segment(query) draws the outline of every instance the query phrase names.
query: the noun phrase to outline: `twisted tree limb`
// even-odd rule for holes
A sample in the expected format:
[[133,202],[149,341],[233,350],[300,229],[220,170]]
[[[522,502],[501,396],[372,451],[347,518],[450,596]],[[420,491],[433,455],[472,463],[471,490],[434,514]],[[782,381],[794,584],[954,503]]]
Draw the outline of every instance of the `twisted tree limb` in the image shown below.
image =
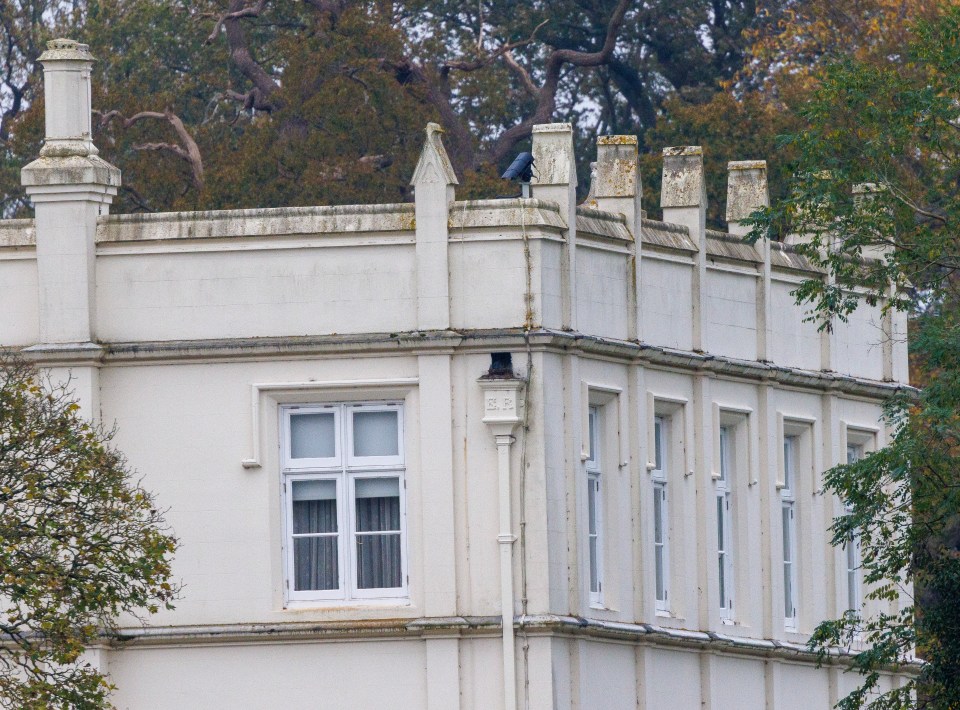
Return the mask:
[[631,0],[619,0],[607,25],[604,43],[598,52],[584,52],[567,49],[555,49],[547,59],[544,82],[538,93],[537,106],[533,115],[507,130],[499,136],[487,152],[486,158],[489,162],[497,163],[512,151],[517,143],[531,135],[533,125],[551,121],[556,108],[556,96],[559,84],[561,69],[567,64],[579,67],[596,67],[607,63],[611,58],[616,45],[617,36],[622,25],[627,11],[631,4]]
[[[518,142],[531,136],[533,124],[550,122],[556,110],[556,100],[562,69],[567,65],[586,68],[602,66],[611,62],[619,33],[632,0],[619,0],[606,26],[602,45],[595,53],[568,49],[553,49],[547,57],[542,86],[537,86],[530,72],[515,59],[514,51],[535,41],[537,33],[547,22],[540,23],[526,39],[505,44],[490,52],[471,60],[454,60],[442,62],[436,72],[429,72],[417,61],[407,56],[397,60],[382,59],[380,63],[383,68],[393,73],[399,84],[416,83],[424,88],[426,101],[439,113],[440,121],[452,139],[449,144],[452,160],[458,169],[475,169],[482,164],[498,163],[512,151]],[[517,77],[524,91],[537,102],[533,114],[505,131],[490,144],[483,153],[476,153],[473,133],[454,108],[450,80],[453,70],[467,73],[482,69],[500,58]]]
[[204,183],[204,167],[201,153],[196,142],[179,117],[168,108],[162,112],[144,111],[125,119],[116,109],[105,113],[94,111],[94,115],[100,115],[100,126],[106,126],[115,118],[119,119],[124,129],[130,128],[140,121],[150,119],[163,120],[170,124],[180,140],[180,144],[165,142],[150,142],[133,145],[133,150],[161,151],[168,152],[185,161],[191,168],[193,186],[198,190],[202,190]]

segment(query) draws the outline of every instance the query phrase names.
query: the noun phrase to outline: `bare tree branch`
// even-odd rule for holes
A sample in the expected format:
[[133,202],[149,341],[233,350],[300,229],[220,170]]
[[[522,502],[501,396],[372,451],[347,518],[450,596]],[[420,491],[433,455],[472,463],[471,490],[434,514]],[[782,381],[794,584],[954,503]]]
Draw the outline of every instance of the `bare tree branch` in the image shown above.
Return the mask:
[[233,20],[245,17],[259,17],[265,8],[267,0],[260,0],[256,5],[243,7],[234,11],[229,11],[219,17],[205,43],[210,44],[217,38],[224,24],[228,20]]
[[567,49],[554,50],[548,57],[544,82],[538,93],[538,105],[533,115],[502,133],[487,152],[486,158],[489,162],[496,163],[503,159],[514,147],[517,143],[531,135],[533,125],[550,121],[556,108],[556,95],[559,84],[561,70],[566,63],[578,67],[597,67],[609,61],[615,48],[618,34],[632,0],[619,0],[617,5],[608,23],[604,43],[600,50],[595,52],[584,52]]
[[169,107],[163,112],[147,111],[140,112],[128,118],[124,118],[119,111],[113,110],[103,113],[96,111],[92,112],[100,117],[100,126],[106,126],[115,118],[120,119],[124,129],[128,129],[140,121],[149,119],[166,121],[174,130],[181,144],[162,142],[152,142],[133,145],[133,150],[167,151],[187,162],[191,169],[193,186],[198,190],[202,190],[204,183],[204,167],[201,153],[195,140],[185,126],[183,122]]
[[467,61],[448,61],[444,62],[441,68],[441,72],[453,70],[468,72],[474,71],[484,67],[490,64],[500,57],[514,50],[527,45],[534,41],[539,30],[547,24],[549,20],[545,20],[535,27],[530,36],[523,40],[511,43],[503,44],[493,52],[480,56],[473,60]]
[[[420,63],[408,57],[396,61],[381,59],[381,66],[393,73],[399,84],[416,83],[425,89],[425,101],[437,110],[441,123],[450,134],[449,148],[454,165],[462,169],[474,169],[483,163],[499,163],[522,140],[531,136],[533,124],[550,122],[556,109],[556,97],[563,69],[567,65],[578,67],[598,67],[610,62],[631,0],[619,0],[607,23],[602,46],[595,53],[568,49],[554,49],[548,54],[542,87],[538,87],[530,73],[513,57],[513,51],[535,41],[537,32],[548,22],[541,22],[526,39],[502,45],[489,53],[470,60],[449,60],[441,64],[435,75],[427,71]],[[510,70],[518,76],[524,90],[538,102],[533,114],[505,131],[479,156],[474,146],[475,140],[473,133],[454,107],[449,78],[452,71],[471,72],[481,69],[502,58]]]
[[535,97],[538,95],[539,90],[533,81],[529,71],[517,62],[511,51],[507,51],[502,55],[504,62],[519,78],[522,86],[529,95]]
[[[279,83],[257,63],[249,49],[241,20],[245,18],[259,17],[265,8],[267,0],[260,0],[254,5],[247,5],[244,0],[230,0],[227,12],[218,19],[213,31],[207,39],[207,43],[214,41],[223,26],[226,36],[231,60],[240,72],[253,84],[253,88],[249,93],[244,95],[244,104],[252,109],[269,112],[278,107],[274,95],[280,88]],[[239,94],[233,92],[232,98],[238,98]]]

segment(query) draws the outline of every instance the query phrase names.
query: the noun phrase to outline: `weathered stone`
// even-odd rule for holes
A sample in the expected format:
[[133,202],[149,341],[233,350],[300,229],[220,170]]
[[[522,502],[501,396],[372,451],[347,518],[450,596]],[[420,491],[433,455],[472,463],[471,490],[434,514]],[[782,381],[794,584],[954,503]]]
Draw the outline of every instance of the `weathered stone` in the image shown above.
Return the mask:
[[753,161],[733,161],[728,163],[728,181],[726,217],[731,234],[745,235],[750,229],[740,223],[759,208],[769,206],[769,193],[767,184],[766,161],[755,160]]
[[698,146],[687,146],[683,147],[668,147],[663,149],[663,168],[660,207],[692,207],[706,204],[702,148]]

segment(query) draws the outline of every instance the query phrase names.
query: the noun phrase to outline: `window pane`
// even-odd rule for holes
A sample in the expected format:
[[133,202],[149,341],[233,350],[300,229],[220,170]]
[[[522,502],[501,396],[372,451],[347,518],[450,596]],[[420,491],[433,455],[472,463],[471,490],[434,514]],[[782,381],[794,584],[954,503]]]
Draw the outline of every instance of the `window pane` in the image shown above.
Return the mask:
[[655,450],[655,466],[656,470],[661,471],[663,470],[663,444],[662,440],[663,432],[663,424],[662,419],[658,417],[655,419],[654,428]]
[[718,557],[719,571],[719,588],[720,608],[726,608],[726,596],[725,561],[724,554],[721,552]]
[[373,534],[357,535],[356,540],[357,568],[357,585],[359,589],[398,588],[402,586],[401,567],[401,537],[399,533]]
[[595,408],[590,408],[588,412],[588,436],[589,440],[588,444],[589,448],[589,461],[597,461],[597,434],[596,429],[597,425],[596,420],[597,416],[597,412]]
[[793,610],[795,605],[793,598],[793,563],[791,506],[785,505],[782,509],[783,548],[784,602],[784,609],[785,617],[790,618],[794,616]]
[[859,567],[858,552],[858,539],[854,536],[850,536],[847,541],[846,546],[847,568],[848,598],[848,602],[847,606],[849,610],[856,611],[859,607],[857,569]]
[[597,499],[596,492],[597,486],[596,481],[592,478],[588,480],[588,530],[590,534],[597,534],[597,524],[596,515]]
[[358,478],[354,480],[357,570],[357,585],[359,589],[397,588],[403,586],[401,575],[400,494],[400,482],[398,477],[381,477],[377,478]]
[[784,455],[784,487],[789,490],[794,489],[794,443],[795,439],[792,436],[784,439],[783,445]]
[[654,511],[655,543],[662,543],[664,538],[663,529],[663,488],[660,484],[654,487]]
[[785,563],[784,568],[784,613],[786,618],[793,618],[794,615],[793,610],[794,605],[793,602],[792,577],[792,565],[788,563]]
[[849,464],[854,463],[858,461],[863,458],[863,454],[861,446],[856,445],[848,445],[847,450],[847,463]]
[[599,592],[598,555],[597,545],[598,541],[596,535],[589,536],[590,591],[595,593]]
[[728,469],[729,463],[729,427],[721,427],[719,435],[720,453],[720,479],[726,481],[729,473]]
[[717,518],[718,550],[722,551],[725,549],[724,520],[724,496],[717,496]]
[[354,456],[361,457],[386,456],[395,456],[399,455],[398,430],[398,412],[394,411],[354,411],[353,416],[353,448]]
[[724,496],[717,496],[717,526],[718,542],[719,604],[721,608],[726,608],[727,604],[726,599],[726,557],[724,507]]
[[292,481],[293,513],[293,534],[326,533],[337,533],[337,520],[336,482],[332,480]]
[[294,538],[294,587],[296,591],[309,590],[334,590],[339,588],[339,580],[337,545],[337,536]]
[[782,509],[783,540],[784,560],[788,562],[792,561],[791,516],[792,507],[786,504]]
[[355,479],[356,532],[400,531],[400,513],[399,480],[396,476],[388,478],[361,478]]
[[335,424],[333,412],[321,413],[290,414],[291,458],[296,459],[321,458],[331,458],[335,456]]
[[656,583],[656,599],[659,601],[665,601],[665,591],[663,547],[658,544],[655,549]]

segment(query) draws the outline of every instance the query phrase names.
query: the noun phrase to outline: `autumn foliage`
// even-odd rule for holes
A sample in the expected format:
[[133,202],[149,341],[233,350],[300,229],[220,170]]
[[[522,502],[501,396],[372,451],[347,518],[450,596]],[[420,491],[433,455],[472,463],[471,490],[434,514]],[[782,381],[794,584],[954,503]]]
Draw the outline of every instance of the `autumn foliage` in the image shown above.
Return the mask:
[[108,635],[119,614],[148,614],[171,604],[177,592],[169,567],[176,544],[150,494],[140,486],[121,454],[110,445],[111,434],[88,423],[65,387],[50,387],[33,368],[16,359],[5,358],[0,361],[0,632],[4,640],[0,653],[0,706],[16,710],[107,707],[108,679],[81,657],[87,647]]

